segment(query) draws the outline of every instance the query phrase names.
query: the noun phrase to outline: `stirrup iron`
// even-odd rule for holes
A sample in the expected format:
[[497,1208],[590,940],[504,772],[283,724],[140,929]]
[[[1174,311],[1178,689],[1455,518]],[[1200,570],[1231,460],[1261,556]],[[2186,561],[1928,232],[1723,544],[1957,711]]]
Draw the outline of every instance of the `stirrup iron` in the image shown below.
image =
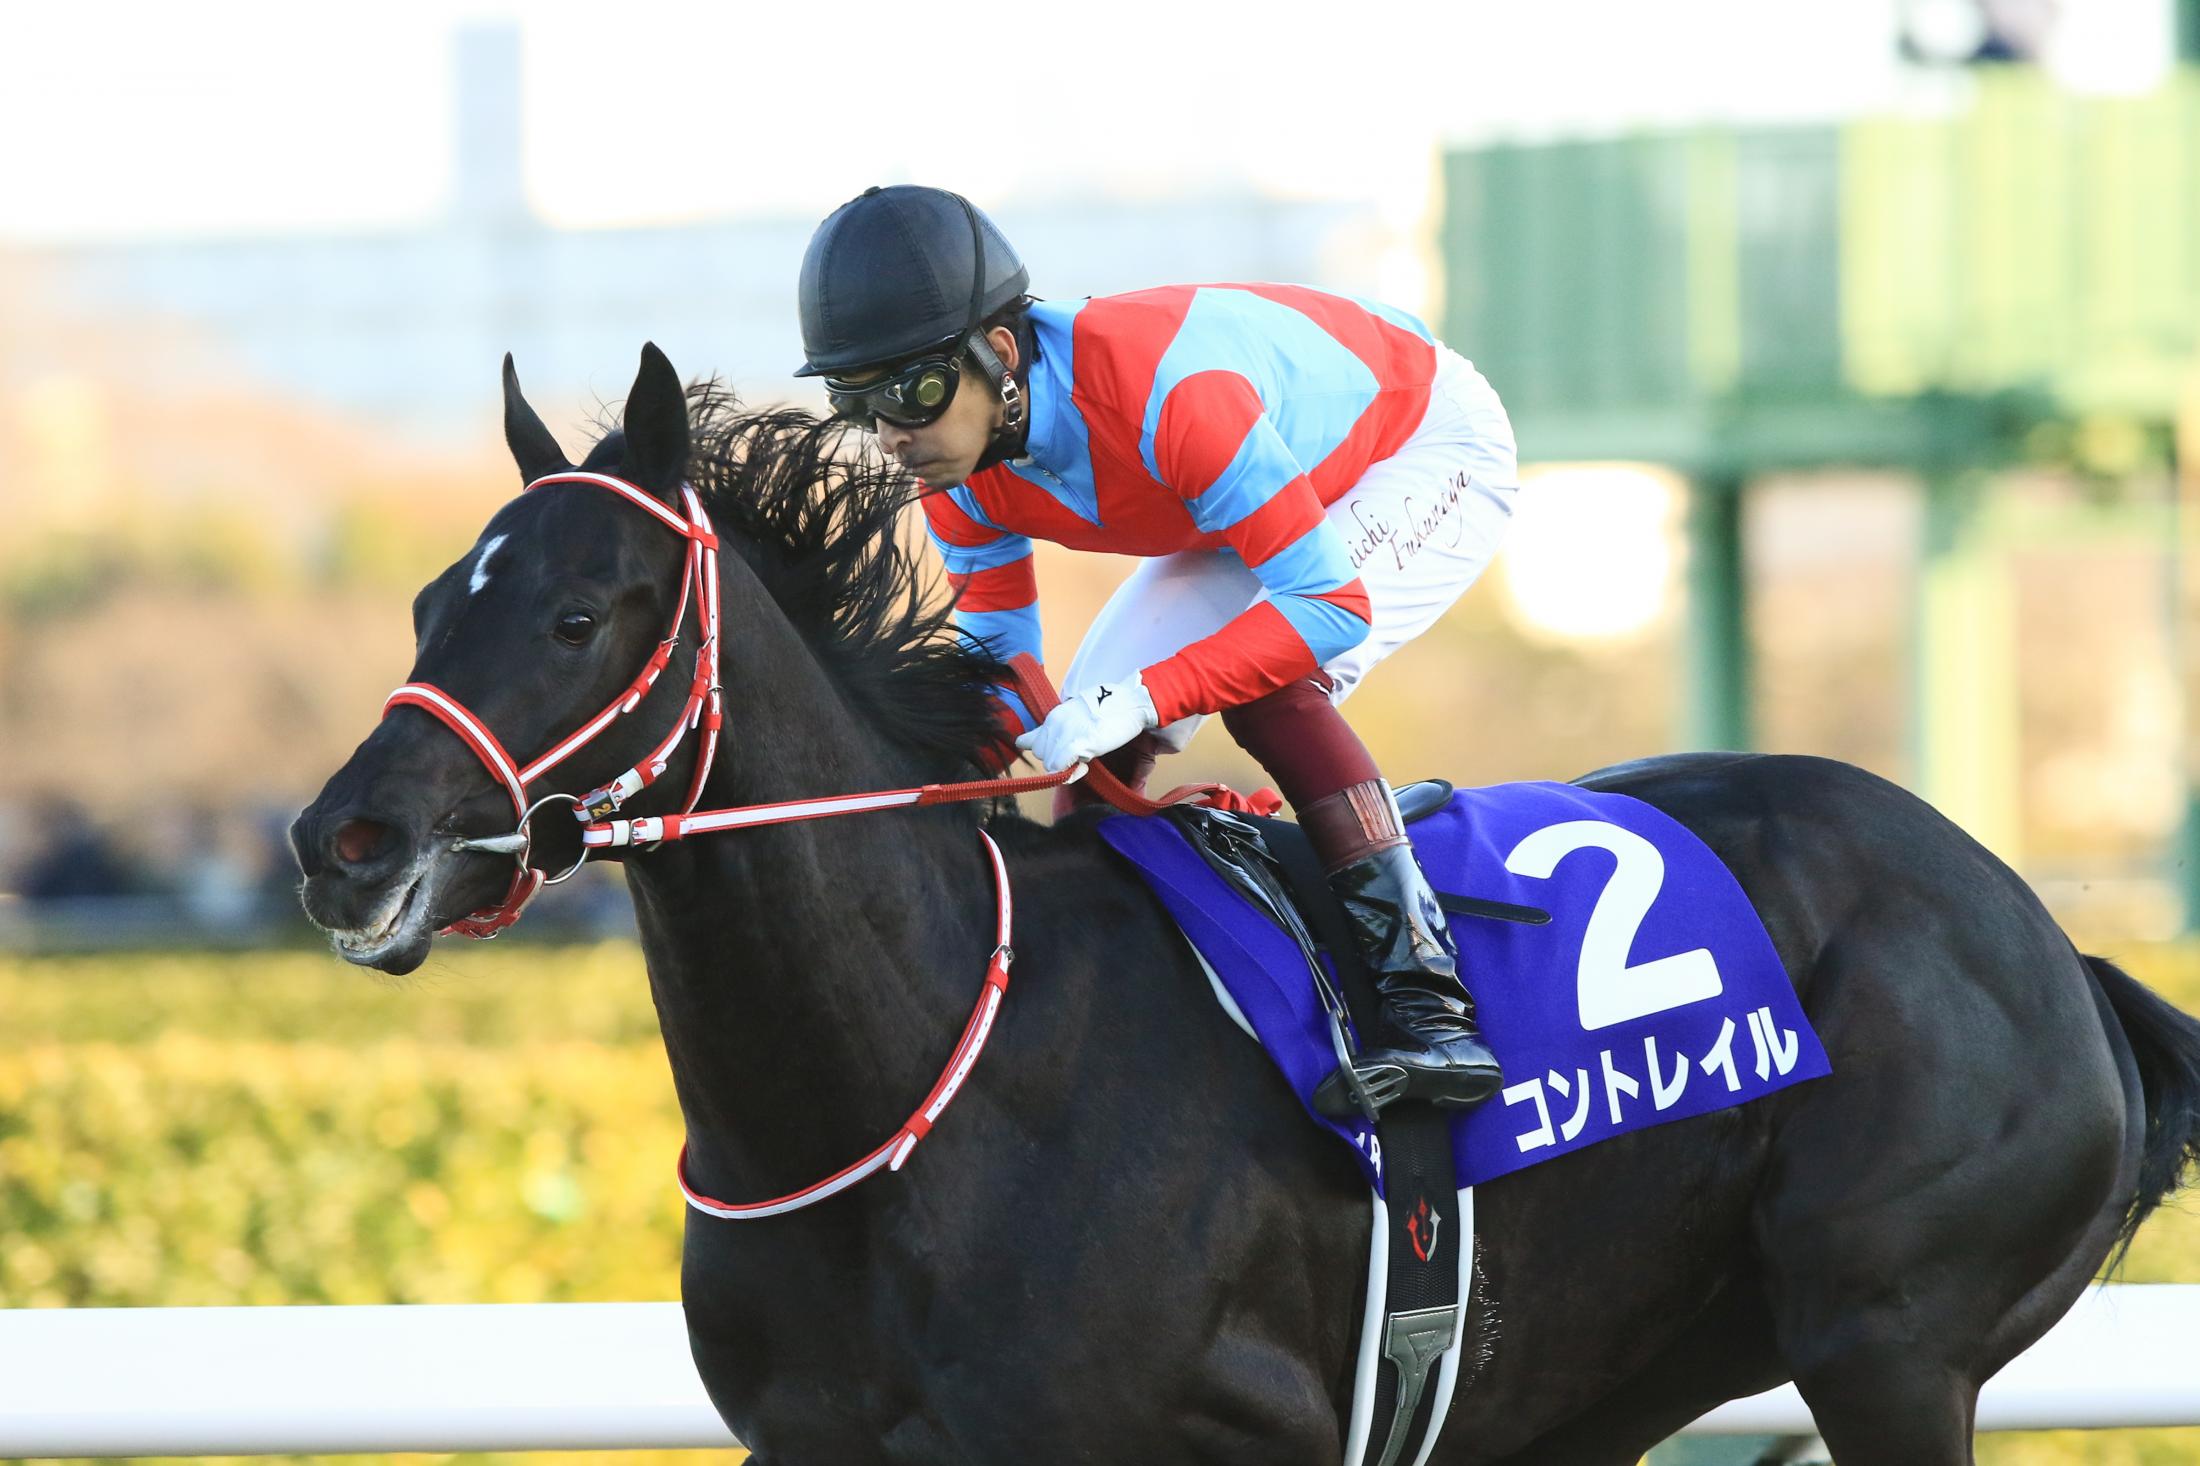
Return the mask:
[[1339,1118],[1356,1115],[1375,1121],[1381,1109],[1406,1096],[1410,1078],[1408,1072],[1398,1065],[1386,1062],[1340,1061],[1339,1067],[1317,1087],[1314,1097],[1315,1106],[1321,1113]]

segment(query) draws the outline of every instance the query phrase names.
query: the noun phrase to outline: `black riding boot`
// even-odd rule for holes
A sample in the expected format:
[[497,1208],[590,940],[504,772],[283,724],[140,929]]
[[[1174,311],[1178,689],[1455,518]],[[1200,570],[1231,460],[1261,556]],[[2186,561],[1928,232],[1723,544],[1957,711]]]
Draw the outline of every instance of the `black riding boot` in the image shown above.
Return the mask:
[[[1461,982],[1443,912],[1408,844],[1387,784],[1373,780],[1311,805],[1300,820],[1325,862],[1331,887],[1346,910],[1361,958],[1373,974],[1381,999],[1380,1013],[1352,1066],[1378,1106],[1402,1097],[1426,1099],[1442,1107],[1465,1108],[1486,1099],[1504,1083],[1500,1066],[1478,1031],[1472,998]],[[1359,1106],[1342,1072],[1326,1079],[1315,1095],[1316,1106],[1329,1113],[1357,1113]]]

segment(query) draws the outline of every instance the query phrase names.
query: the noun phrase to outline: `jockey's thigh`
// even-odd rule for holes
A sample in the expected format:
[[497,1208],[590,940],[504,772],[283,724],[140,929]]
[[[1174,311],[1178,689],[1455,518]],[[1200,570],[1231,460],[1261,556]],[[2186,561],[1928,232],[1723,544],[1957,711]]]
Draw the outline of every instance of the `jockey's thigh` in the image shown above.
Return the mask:
[[[1334,702],[1342,702],[1372,667],[1426,630],[1473,584],[1495,555],[1510,521],[1519,489],[1511,423],[1493,389],[1467,360],[1442,347],[1425,419],[1394,455],[1375,464],[1325,512],[1344,539],[1370,600],[1371,630],[1363,642],[1325,664]],[[1117,589],[1089,628],[1063,682],[1065,694],[1130,675],[1212,634],[1268,594],[1256,576],[1233,552],[1195,549],[1143,561]],[[1184,749],[1206,717],[1194,714],[1157,731],[1168,749]]]

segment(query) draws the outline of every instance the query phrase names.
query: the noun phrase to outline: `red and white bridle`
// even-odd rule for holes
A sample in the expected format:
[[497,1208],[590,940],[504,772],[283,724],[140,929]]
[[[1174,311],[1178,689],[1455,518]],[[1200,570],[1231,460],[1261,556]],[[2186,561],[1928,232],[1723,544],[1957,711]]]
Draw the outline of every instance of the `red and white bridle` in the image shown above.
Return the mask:
[[[430,683],[409,683],[396,689],[384,703],[383,717],[400,706],[418,707],[441,721],[464,742],[510,795],[518,825],[512,834],[454,842],[459,849],[514,854],[518,868],[502,900],[451,923],[443,931],[478,939],[492,937],[511,925],[542,887],[570,878],[590,851],[584,844],[581,860],[554,878],[528,864],[531,819],[538,808],[560,800],[573,802],[575,817],[584,824],[610,815],[636,794],[654,784],[689,731],[700,730],[699,747],[682,814],[693,810],[708,779],[723,718],[719,670],[719,614],[718,541],[708,516],[692,488],[682,485],[683,516],[641,487],[611,475],[576,470],[543,476],[527,484],[522,492],[557,484],[589,484],[618,494],[688,541],[684,573],[670,628],[633,682],[604,708],[527,765],[519,766],[490,728],[457,698]],[[554,793],[530,802],[528,787],[590,743],[620,717],[636,708],[668,665],[692,600],[696,604],[700,631],[694,674],[683,710],[667,735],[641,760],[614,779],[580,796]]]
[[[685,573],[670,629],[633,683],[610,704],[529,764],[520,767],[485,723],[453,696],[428,683],[408,683],[389,695],[383,713],[409,705],[430,713],[459,737],[506,790],[513,804],[518,827],[508,835],[453,840],[457,850],[513,854],[519,867],[502,901],[451,923],[443,931],[475,938],[490,938],[511,925],[541,887],[570,878],[582,861],[553,878],[528,865],[531,818],[544,804],[570,800],[583,827],[583,862],[595,848],[649,845],[713,831],[814,819],[873,810],[995,798],[1059,786],[1086,773],[1083,764],[1057,774],[932,784],[905,789],[696,812],[723,720],[719,670],[718,539],[693,488],[682,486],[683,517],[633,483],[605,474],[571,471],[534,479],[522,492],[560,483],[591,484],[617,493],[688,541]],[[786,1195],[755,1203],[729,1203],[695,1191],[688,1183],[684,1144],[675,1175],[690,1207],[716,1218],[753,1220],[786,1214],[834,1195],[882,1169],[898,1170],[958,1092],[982,1051],[1006,991],[1011,960],[1012,905],[1006,864],[991,836],[981,829],[996,888],[996,936],[978,1002],[951,1057],[921,1104],[886,1142],[829,1177]],[[698,606],[701,637],[687,703],[671,731],[635,767],[583,796],[553,792],[529,803],[528,788],[640,703],[667,665],[692,599]],[[624,802],[655,782],[690,729],[700,729],[701,739],[685,802],[676,814],[611,820]],[[1119,809],[1145,814],[1190,798],[1272,813],[1274,802],[1247,801],[1218,785],[1186,786],[1155,802],[1128,790],[1096,764],[1091,771],[1092,786]],[[1022,656],[1012,665],[1017,689],[1035,716],[1043,716],[1058,700],[1035,661]]]

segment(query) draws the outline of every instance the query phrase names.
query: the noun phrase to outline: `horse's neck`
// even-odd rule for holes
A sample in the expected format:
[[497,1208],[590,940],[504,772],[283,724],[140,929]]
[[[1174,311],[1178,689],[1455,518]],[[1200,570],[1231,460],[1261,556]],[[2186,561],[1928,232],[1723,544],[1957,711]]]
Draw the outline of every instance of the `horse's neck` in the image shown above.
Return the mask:
[[[782,1191],[818,1179],[883,1141],[921,1099],[950,1052],[980,988],[996,910],[990,869],[967,815],[952,809],[883,812],[695,837],[628,864],[658,1014],[689,1133],[691,1163],[699,1187]],[[739,640],[742,666],[727,666],[730,697],[721,753],[703,808],[863,791],[910,782],[911,770],[884,739],[856,722],[822,670],[783,622],[766,631],[752,619]]]

